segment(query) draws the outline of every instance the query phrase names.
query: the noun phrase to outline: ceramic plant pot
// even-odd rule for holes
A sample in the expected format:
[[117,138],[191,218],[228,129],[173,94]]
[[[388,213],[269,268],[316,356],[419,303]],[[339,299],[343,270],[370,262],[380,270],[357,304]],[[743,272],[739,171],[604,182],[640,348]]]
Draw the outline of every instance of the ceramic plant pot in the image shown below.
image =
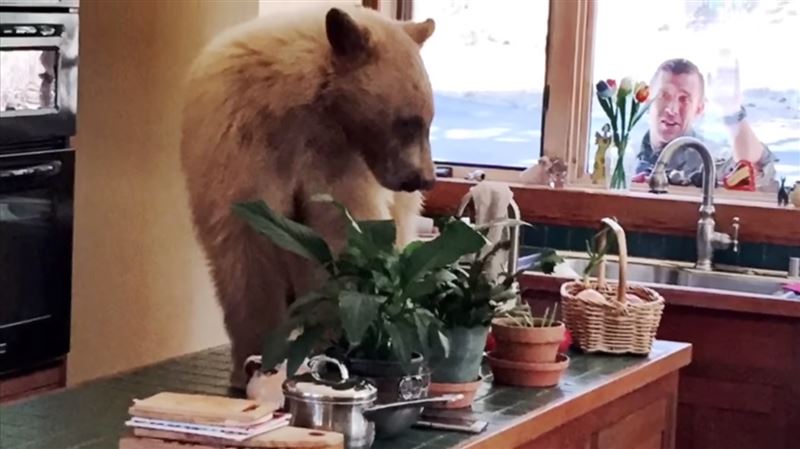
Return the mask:
[[561,378],[569,363],[569,359],[567,355],[563,354],[558,354],[557,358],[554,362],[544,363],[534,363],[511,361],[494,357],[491,355],[487,357],[493,373],[495,383],[506,385],[525,387],[551,387],[557,385]]
[[[367,379],[377,388],[377,404],[384,404],[425,398],[429,396],[430,372],[422,355],[417,354],[412,358],[410,369],[404,370],[402,363],[386,361],[363,359],[349,359],[346,364],[353,375]],[[416,422],[421,414],[423,406],[384,410],[373,414],[376,431],[376,439],[391,439],[403,433]]]
[[493,357],[511,361],[535,363],[550,363],[555,362],[559,347],[565,337],[565,325],[561,322],[556,322],[550,327],[521,327],[512,325],[513,321],[507,318],[499,318],[492,321],[492,334],[495,340],[495,348],[492,352]]
[[438,383],[432,382],[429,389],[431,396],[440,396],[448,394],[462,394],[463,398],[455,401],[430,404],[426,407],[436,408],[457,409],[470,407],[478,390],[483,383],[480,379],[472,382],[448,383]]
[[489,330],[489,326],[467,327],[459,327],[444,329],[443,333],[447,338],[451,349],[447,357],[431,360],[431,374],[432,382],[445,384],[470,383],[478,379],[486,341]]

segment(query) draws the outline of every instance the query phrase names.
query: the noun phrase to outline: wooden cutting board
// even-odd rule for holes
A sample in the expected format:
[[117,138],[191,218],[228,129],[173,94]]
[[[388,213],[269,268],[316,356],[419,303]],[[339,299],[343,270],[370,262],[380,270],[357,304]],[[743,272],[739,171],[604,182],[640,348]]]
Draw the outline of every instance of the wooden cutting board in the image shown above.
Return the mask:
[[129,408],[129,413],[133,416],[145,418],[181,421],[190,423],[215,425],[224,424],[237,424],[244,425],[255,422],[278,409],[279,404],[260,403],[253,400],[195,394],[186,394],[167,392],[162,392],[148,398],[135,400],[134,405]]
[[145,429],[134,429],[134,436],[127,436],[120,439],[119,449],[227,449],[231,448],[290,449],[344,449],[344,438],[342,434],[337,433],[312,430],[288,426],[266,433],[242,442],[238,442],[197,435]]

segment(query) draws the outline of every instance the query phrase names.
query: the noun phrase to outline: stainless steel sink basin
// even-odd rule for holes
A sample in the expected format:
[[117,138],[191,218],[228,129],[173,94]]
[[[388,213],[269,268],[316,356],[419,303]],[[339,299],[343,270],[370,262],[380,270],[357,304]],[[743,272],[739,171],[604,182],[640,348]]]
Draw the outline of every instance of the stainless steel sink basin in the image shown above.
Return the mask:
[[[672,285],[708,289],[773,296],[780,294],[782,284],[786,282],[786,279],[775,277],[737,273],[700,271],[685,267],[667,264],[662,265],[648,263],[628,262],[628,280],[636,283]],[[565,264],[580,275],[588,264],[587,259],[575,258],[565,258]],[[616,261],[610,260],[606,263],[607,279],[619,279],[619,266]]]

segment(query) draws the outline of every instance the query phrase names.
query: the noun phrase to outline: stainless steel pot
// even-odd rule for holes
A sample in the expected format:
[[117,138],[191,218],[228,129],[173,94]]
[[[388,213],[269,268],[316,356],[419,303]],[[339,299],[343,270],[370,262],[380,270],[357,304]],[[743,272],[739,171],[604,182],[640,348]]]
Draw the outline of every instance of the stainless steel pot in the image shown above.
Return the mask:
[[[459,399],[461,395],[449,395],[375,405],[378,390],[372,383],[364,379],[350,376],[346,367],[338,360],[325,356],[316,356],[309,361],[310,372],[287,379],[283,384],[285,407],[291,415],[291,425],[306,428],[339,432],[345,436],[345,446],[349,449],[363,449],[370,448],[375,438],[375,417],[388,410],[409,407],[418,407],[425,404],[437,402],[447,402]],[[334,365],[338,371],[337,377],[324,372],[324,367]]]

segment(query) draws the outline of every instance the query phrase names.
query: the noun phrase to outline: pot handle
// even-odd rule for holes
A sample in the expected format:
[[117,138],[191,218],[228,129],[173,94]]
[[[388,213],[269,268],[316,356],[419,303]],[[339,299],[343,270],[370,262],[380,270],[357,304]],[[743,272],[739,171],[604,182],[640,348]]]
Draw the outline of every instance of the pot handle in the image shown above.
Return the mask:
[[463,394],[449,394],[433,397],[422,398],[406,401],[394,402],[376,405],[367,409],[363,412],[365,416],[369,417],[370,414],[380,411],[391,409],[408,407],[440,402],[451,402],[464,398]]
[[339,370],[341,380],[335,383],[343,383],[349,379],[349,373],[347,367],[340,361],[334,358],[324,355],[318,355],[311,358],[308,363],[312,377],[318,382],[331,383],[330,380],[324,379],[320,376],[320,367],[327,363],[335,364]]

